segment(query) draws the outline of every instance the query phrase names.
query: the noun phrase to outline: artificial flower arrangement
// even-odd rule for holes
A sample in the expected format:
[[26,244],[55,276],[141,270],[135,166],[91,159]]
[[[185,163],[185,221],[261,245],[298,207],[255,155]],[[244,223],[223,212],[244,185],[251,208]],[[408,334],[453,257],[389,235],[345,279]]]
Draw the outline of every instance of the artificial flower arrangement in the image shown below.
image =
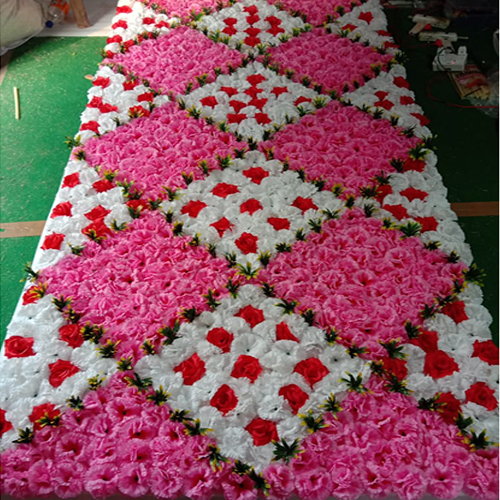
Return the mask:
[[219,494],[230,500],[297,496],[305,500],[397,496],[402,499],[470,497],[495,500],[498,490],[498,351],[489,332],[491,317],[482,305],[481,271],[475,266],[437,170],[428,121],[416,101],[378,1],[317,0],[311,1],[120,0],[77,136],[67,140],[72,152],[32,266],[26,266],[28,282],[1,349],[0,431],[2,451],[2,493],[17,497],[75,497],[86,492],[100,499],[115,494],[203,500]]

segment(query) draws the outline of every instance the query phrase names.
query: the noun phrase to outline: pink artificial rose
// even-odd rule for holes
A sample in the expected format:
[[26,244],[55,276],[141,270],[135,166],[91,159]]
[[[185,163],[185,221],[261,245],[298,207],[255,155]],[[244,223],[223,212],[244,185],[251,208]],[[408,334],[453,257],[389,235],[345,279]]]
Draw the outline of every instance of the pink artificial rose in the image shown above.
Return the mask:
[[295,486],[300,498],[304,500],[324,500],[331,494],[332,484],[330,473],[325,469],[315,466],[310,470],[303,471],[295,477]]

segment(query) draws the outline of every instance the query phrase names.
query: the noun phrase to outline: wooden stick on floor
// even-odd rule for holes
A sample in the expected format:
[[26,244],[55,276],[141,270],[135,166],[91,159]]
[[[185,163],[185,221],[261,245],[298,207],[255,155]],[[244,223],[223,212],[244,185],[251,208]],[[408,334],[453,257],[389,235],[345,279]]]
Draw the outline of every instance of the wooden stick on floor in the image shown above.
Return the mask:
[[15,110],[15,119],[18,120],[20,119],[20,105],[19,94],[19,90],[17,87],[13,87],[14,94]]
[[83,28],[90,27],[90,22],[89,22],[85,6],[82,0],[69,0],[75,19],[76,23],[79,28]]

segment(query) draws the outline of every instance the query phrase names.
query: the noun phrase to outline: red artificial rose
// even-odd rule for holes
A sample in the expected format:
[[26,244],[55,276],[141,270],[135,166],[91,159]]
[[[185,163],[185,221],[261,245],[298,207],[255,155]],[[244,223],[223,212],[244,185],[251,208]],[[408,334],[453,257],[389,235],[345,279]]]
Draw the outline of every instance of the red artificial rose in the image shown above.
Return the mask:
[[425,126],[429,124],[430,122],[430,120],[426,117],[423,115],[419,113],[411,113],[411,115],[418,119],[420,123],[421,126]]
[[148,208],[148,206],[147,202],[141,199],[131,199],[126,202],[126,206],[130,208],[136,212],[136,213],[140,211]]
[[309,395],[305,392],[298,386],[294,384],[290,384],[281,388],[279,391],[279,395],[283,397],[289,404],[292,410],[292,414],[297,414],[299,410],[305,403],[308,399]]
[[492,340],[484,341],[483,342],[476,340],[474,344],[474,351],[471,357],[478,357],[483,361],[490,365],[499,365],[499,349]]
[[265,420],[261,418],[257,417],[250,422],[245,429],[252,435],[253,441],[255,446],[262,446],[274,441],[278,441],[279,437],[277,431],[276,425],[274,422]]
[[103,239],[106,235],[111,234],[110,229],[105,224],[103,219],[97,219],[83,229],[81,233],[92,239]]
[[5,418],[6,412],[5,410],[1,409],[0,410],[0,437],[5,433],[13,429],[13,427],[12,423]]
[[257,242],[258,244],[258,237],[246,232],[245,232],[235,241],[235,245],[245,254],[256,253],[258,248]]
[[[106,42],[107,44],[116,43],[120,43],[124,40],[123,39],[120,35],[115,35],[115,36],[107,38]],[[100,78],[102,78],[101,76]]]
[[433,352],[438,349],[438,336],[436,332],[432,331],[427,331],[423,330],[418,337],[411,339],[410,343],[419,347],[427,353]]
[[[155,27],[159,29],[164,28],[169,28],[170,26],[170,24],[166,21],[163,20],[156,23]],[[150,35],[152,34],[151,32]]]
[[51,218],[53,218],[61,216],[72,216],[72,206],[71,202],[67,201],[69,202],[64,202],[60,203],[54,207],[51,213]]
[[228,35],[228,36],[232,36],[236,34],[238,32],[237,29],[234,28],[234,26],[227,26],[221,31],[224,33]]
[[456,301],[447,304],[441,309],[441,313],[445,314],[455,321],[456,324],[469,319],[465,311],[465,305],[463,301]]
[[114,30],[118,28],[121,28],[126,29],[128,26],[127,22],[124,20],[119,20],[111,26],[111,29]]
[[268,16],[268,17],[264,19],[272,26],[277,26],[283,23],[281,19],[276,17],[277,16]]
[[410,87],[409,82],[404,78],[400,76],[399,77],[395,77],[393,80],[393,83],[397,86],[401,88],[405,88],[409,89]]
[[461,410],[461,405],[459,400],[451,393],[447,392],[440,395],[437,401],[440,405],[439,408],[439,412],[441,416],[446,423],[453,424],[458,417],[458,415]]
[[363,12],[359,14],[358,18],[370,24],[373,19],[373,15],[371,12],[367,11],[368,12]]
[[389,375],[395,376],[398,380],[402,380],[408,375],[407,364],[405,360],[400,359],[396,358],[384,357],[382,360],[384,368]]
[[92,131],[96,134],[99,134],[99,123],[96,121],[89,121],[91,122],[87,122],[81,125],[80,130],[83,131],[88,130]]
[[224,198],[232,194],[238,193],[239,192],[239,188],[235,185],[222,182],[218,184],[212,189],[212,194],[219,197]]
[[424,200],[428,195],[428,193],[414,188],[410,187],[400,192],[401,195],[405,197],[409,200],[412,201],[415,199]]
[[229,100],[229,105],[234,109],[235,113],[238,113],[243,109],[248,106],[248,104],[244,102],[236,100],[231,100],[230,102]]
[[245,355],[240,355],[235,363],[232,371],[231,376],[235,378],[248,378],[253,384],[262,372],[262,368],[257,358],[251,356]]
[[466,401],[475,403],[484,407],[489,411],[492,411],[496,409],[498,405],[498,401],[496,399],[494,395],[495,391],[491,388],[484,382],[477,382],[469,388],[466,392]]
[[131,107],[128,111],[128,115],[133,118],[137,118],[146,117],[150,116],[150,110],[145,108],[141,105]]
[[187,359],[174,368],[174,372],[181,372],[184,380],[184,385],[192,385],[203,377],[206,371],[205,362],[199,357],[197,353],[194,353],[191,357]]
[[280,97],[278,96],[289,91],[287,87],[274,87],[271,92],[271,93],[275,94],[276,97]]
[[263,92],[262,90],[256,87],[250,87],[244,91],[245,94],[250,96],[252,98],[256,98],[259,94]]
[[137,97],[138,102],[153,102],[154,100],[154,94],[151,92],[146,92],[141,94]]
[[382,184],[378,186],[377,191],[376,199],[381,203],[385,197],[393,192],[392,187],[390,184]]
[[276,326],[276,341],[285,340],[299,342],[299,341],[295,335],[291,332],[289,326],[284,321]]
[[267,221],[276,231],[282,230],[286,230],[290,229],[290,222],[288,219],[282,218],[271,217],[267,219]]
[[341,30],[344,31],[351,31],[351,32],[358,28],[357,27],[357,26],[349,23],[341,27]]
[[436,230],[438,226],[438,222],[437,221],[434,217],[430,216],[428,217],[414,217],[414,220],[417,222],[421,225],[421,231],[422,233],[428,231],[434,231]]
[[207,106],[213,108],[218,104],[218,103],[217,99],[213,96],[207,96],[200,101],[203,106]]
[[59,333],[61,340],[65,341],[68,345],[74,348],[80,347],[83,344],[84,340],[80,330],[80,326],[76,324],[68,324],[63,326],[59,329]]
[[34,338],[29,337],[15,336],[11,336],[5,340],[5,356],[8,358],[16,358],[27,357],[32,356],[36,354],[33,350]]
[[143,24],[150,25],[155,23],[155,19],[151,17],[146,17],[144,18],[143,19]]
[[224,384],[217,391],[210,401],[210,405],[218,409],[224,416],[238,405],[238,400],[234,392],[228,385]]
[[114,188],[114,186],[112,182],[107,179],[103,179],[93,183],[92,187],[93,187],[95,191],[99,193],[107,191],[113,188]]
[[251,15],[258,13],[258,9],[257,6],[253,5],[245,7],[244,7],[243,11]]
[[207,204],[201,201],[197,200],[198,201],[191,201],[186,204],[181,210],[182,215],[183,214],[187,214],[191,217],[193,218],[197,218],[197,217],[202,210],[206,207],[207,207]]
[[[260,21],[260,17],[257,15],[250,15],[252,16],[247,16],[246,20],[248,24],[252,25]],[[256,34],[260,33],[261,30],[257,28],[249,28],[244,31],[246,32],[253,36],[252,33],[256,33]]]
[[[250,106],[254,106],[260,110],[262,111],[263,107],[264,107],[268,100],[269,99],[264,98],[258,99],[259,98],[254,98],[247,104]],[[257,115],[255,115],[256,120],[257,119],[258,123],[261,123],[257,118]],[[267,113],[265,116],[267,117]],[[271,121],[267,122],[268,123]]]
[[229,352],[231,347],[232,342],[234,338],[234,335],[223,328],[213,328],[208,332],[207,337],[207,341],[213,344],[221,349],[225,353]]
[[46,236],[44,240],[43,244],[41,248],[43,250],[48,250],[50,249],[59,250],[65,238],[65,234],[52,233],[54,234],[48,235]]
[[384,100],[389,94],[388,92],[384,91],[376,91],[374,95],[380,100]]
[[401,205],[383,205],[383,209],[391,213],[396,219],[400,220],[408,217],[408,213],[406,209],[406,208]]
[[232,87],[224,87],[224,86],[219,89],[224,92],[230,97],[231,97],[238,94],[238,90]]
[[300,96],[294,103],[295,106],[299,106],[301,104],[305,102],[309,102],[308,103],[312,102],[312,100],[311,98],[307,98],[303,96]]
[[247,115],[243,114],[234,114],[230,113],[227,115],[228,123],[232,124],[233,123],[240,123],[247,118]]
[[380,100],[378,102],[377,100],[374,104],[376,107],[380,107],[384,109],[389,110],[393,108],[395,104],[388,100]]
[[41,290],[40,286],[36,285],[34,285],[24,292],[23,297],[22,295],[23,305],[25,305],[37,302],[41,297]]
[[404,95],[400,97],[400,103],[403,105],[410,105],[416,102],[415,101],[413,98],[414,97]]
[[117,15],[123,13],[130,13],[132,12],[132,8],[128,6],[119,6],[118,8],[117,6],[116,13]]
[[123,84],[124,91],[129,91],[134,89],[139,84],[138,80],[132,80],[128,81],[125,81]]
[[57,362],[49,364],[49,369],[50,373],[49,380],[50,384],[54,387],[58,387],[68,378],[80,371],[80,370],[77,366],[73,365],[70,361],[59,359]]
[[424,160],[419,159],[407,158],[404,162],[403,168],[403,172],[412,171],[423,172],[426,166],[426,164]]
[[285,31],[284,29],[278,26],[272,26],[270,29],[266,30],[266,32],[271,34],[276,37],[277,36],[281,33],[284,33]]
[[238,22],[238,19],[236,18],[234,18],[230,17],[232,18],[227,18],[222,21],[228,26],[232,26]]
[[253,182],[259,185],[260,185],[263,179],[268,177],[269,176],[269,172],[260,167],[253,167],[243,171],[243,175],[248,178]]
[[256,199],[250,199],[241,204],[240,208],[240,212],[242,213],[246,213],[246,212],[252,215],[257,211],[263,209],[262,204]]
[[266,78],[262,75],[258,74],[254,74],[247,77],[247,81],[253,86],[258,85],[266,80]]
[[100,205],[94,207],[91,211],[84,214],[85,217],[89,220],[94,221],[100,219],[104,219],[111,211],[107,209]]
[[[94,86],[99,86],[103,88],[103,89],[107,87],[111,84],[111,81],[109,77],[102,77],[102,76],[94,79],[92,83],[93,83]],[[120,36],[120,40],[121,42],[121,38]]]
[[309,358],[300,362],[294,367],[294,372],[298,373],[304,377],[304,378],[311,387],[311,388],[318,382],[324,378],[329,372],[328,370],[319,359],[315,358]]
[[218,234],[222,237],[226,230],[227,230],[232,227],[232,226],[231,222],[226,218],[224,217],[215,223],[209,224],[217,230]]
[[72,188],[79,184],[80,184],[79,175],[78,171],[75,173],[71,174],[64,177],[62,185],[63,188],[66,187]]
[[255,115],[255,119],[259,125],[263,125],[271,123],[271,119],[269,117],[267,113],[256,113]]
[[34,430],[38,430],[42,428],[42,425],[40,421],[43,418],[53,422],[58,420],[61,416],[61,411],[57,410],[54,404],[49,403],[45,403],[37,406],[33,408],[31,415],[30,414],[29,419],[34,425]]
[[265,318],[262,310],[256,308],[251,305],[248,305],[236,312],[235,316],[243,319],[253,328],[258,324],[264,321]]
[[459,371],[459,367],[455,360],[442,350],[437,350],[426,354],[424,369],[424,374],[436,379],[445,377]]
[[310,198],[304,198],[299,196],[295,200],[291,205],[301,210],[303,214],[308,210],[312,209],[317,210],[318,208],[314,203],[312,199]]

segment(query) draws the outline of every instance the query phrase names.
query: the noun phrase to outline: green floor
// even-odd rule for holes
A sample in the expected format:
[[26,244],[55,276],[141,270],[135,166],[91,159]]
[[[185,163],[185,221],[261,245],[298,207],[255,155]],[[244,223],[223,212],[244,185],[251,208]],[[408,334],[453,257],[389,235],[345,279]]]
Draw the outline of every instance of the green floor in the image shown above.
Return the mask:
[[[1,222],[33,221],[46,219],[59,184],[69,153],[64,144],[65,136],[74,135],[79,125],[79,116],[86,104],[86,92],[91,84],[83,76],[95,73],[101,50],[105,43],[105,38],[36,38],[15,51],[0,89],[1,117],[0,121],[1,171]],[[430,128],[438,136],[436,143],[440,169],[449,192],[450,202],[498,201],[498,122],[479,111],[453,108],[429,99],[426,94],[426,82],[435,75],[429,68],[435,48],[411,49],[418,42],[404,35],[411,26],[406,18],[409,11],[390,11],[391,30],[398,36],[409,58],[406,64],[412,88],[417,93],[417,101],[431,120]],[[478,263],[488,274],[485,289],[485,304],[494,316],[493,335],[498,343],[498,217],[474,217],[459,220]],[[37,238],[0,238],[1,296],[0,342],[3,337],[22,289],[22,265],[33,259]],[[432,91],[436,96],[450,101],[459,102],[448,80],[441,80]],[[12,89],[16,85],[20,90],[22,118],[19,122],[14,119],[14,106]],[[484,32],[484,38],[476,37],[474,43],[486,50],[484,59],[495,60],[495,54],[488,52],[486,39],[489,34]]]

